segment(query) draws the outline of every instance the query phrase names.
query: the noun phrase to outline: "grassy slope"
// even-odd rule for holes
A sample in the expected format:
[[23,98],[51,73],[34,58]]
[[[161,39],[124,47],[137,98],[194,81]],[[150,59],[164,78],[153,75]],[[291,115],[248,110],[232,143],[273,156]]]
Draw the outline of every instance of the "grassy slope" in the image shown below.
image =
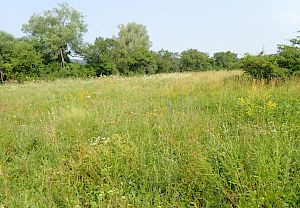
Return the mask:
[[0,206],[15,207],[105,207],[109,205],[116,207],[187,207],[228,207],[232,206],[251,207],[271,207],[300,206],[300,133],[299,129],[300,125],[300,87],[299,80],[290,81],[277,85],[269,85],[225,78],[233,75],[238,72],[205,72],[128,78],[106,78],[86,80],[66,80],[18,85],[13,84],[0,86]]

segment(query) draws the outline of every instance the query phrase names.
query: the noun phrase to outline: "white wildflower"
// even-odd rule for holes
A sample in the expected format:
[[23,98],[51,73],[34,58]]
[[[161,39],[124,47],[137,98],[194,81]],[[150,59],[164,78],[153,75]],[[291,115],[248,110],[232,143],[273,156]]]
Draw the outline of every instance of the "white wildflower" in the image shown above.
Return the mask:
[[101,143],[106,143],[110,141],[110,138],[106,137],[101,137],[99,136],[93,139],[92,140],[90,144],[93,145],[97,145]]

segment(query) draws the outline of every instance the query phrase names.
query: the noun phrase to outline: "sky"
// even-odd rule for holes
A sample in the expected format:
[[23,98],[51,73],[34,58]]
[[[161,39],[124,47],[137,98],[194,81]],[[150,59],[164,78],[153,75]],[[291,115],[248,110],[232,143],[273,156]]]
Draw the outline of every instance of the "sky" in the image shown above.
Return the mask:
[[118,25],[130,22],[135,22],[146,26],[153,45],[151,49],[156,51],[163,48],[175,52],[180,52],[187,49],[193,48],[213,55],[213,53],[223,51],[232,51],[242,55],[246,53],[257,54],[263,50],[267,53],[276,53],[278,44],[288,44],[288,40],[297,36],[300,29],[300,0],[188,0],[86,0],[50,0],[46,1],[30,0],[0,0],[0,29],[10,33],[18,37],[24,36],[21,30],[23,24],[27,22],[30,17],[33,13],[37,13],[41,14],[45,11],[55,7],[58,3],[65,2],[83,14],[89,30],[84,37],[85,41],[91,43],[99,36],[106,38],[118,35]]

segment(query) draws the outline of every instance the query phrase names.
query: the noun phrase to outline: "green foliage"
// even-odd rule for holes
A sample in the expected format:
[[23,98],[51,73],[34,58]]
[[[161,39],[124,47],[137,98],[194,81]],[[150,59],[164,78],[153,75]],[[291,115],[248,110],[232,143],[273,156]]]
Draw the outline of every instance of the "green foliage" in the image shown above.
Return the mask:
[[279,51],[278,54],[272,55],[247,56],[243,58],[242,64],[242,68],[249,74],[256,78],[263,79],[270,79],[274,77],[282,77],[282,78],[297,74],[300,69],[300,49],[297,45],[297,39],[290,40],[293,44],[292,46],[286,45],[281,45],[278,47]]
[[167,50],[163,50],[158,51],[156,55],[157,69],[158,67],[157,72],[160,73],[165,73],[176,72],[180,71],[180,62],[179,55],[176,53],[171,52]]
[[139,48],[129,52],[130,51],[120,49],[117,56],[116,61],[118,72],[118,73],[126,75],[143,74],[152,74],[156,73],[157,69],[156,59],[155,58],[155,54],[147,49],[143,48]]
[[22,77],[38,77],[40,72],[40,68],[42,64],[42,60],[41,55],[37,52],[35,50],[31,44],[27,42],[21,41],[17,41],[14,46],[14,49],[11,55],[10,62],[10,70],[9,70],[12,77],[11,78],[18,80],[22,80],[21,76]]
[[260,79],[271,79],[271,78],[280,76],[280,77],[288,75],[287,72],[289,72],[285,69],[279,67],[274,57],[265,55],[255,56],[248,55],[242,59],[242,67],[245,72],[255,78]]
[[4,61],[2,62],[7,62],[9,59],[14,47],[14,42],[16,41],[14,37],[10,34],[3,31],[0,31],[0,60]]
[[148,49],[148,51],[152,44],[149,37],[146,27],[144,25],[138,24],[134,22],[131,22],[126,25],[123,24],[119,25],[119,31],[117,39],[116,39],[120,45],[120,47],[130,51],[135,50],[140,48],[147,49]]
[[233,53],[229,51],[225,52],[221,52],[215,53],[212,59],[213,59],[213,66],[217,68],[224,69],[233,69],[236,65],[234,64],[236,64],[238,60],[237,55],[236,53]]
[[195,49],[191,49],[184,51],[181,53],[181,57],[180,61],[181,71],[205,71],[211,68],[211,65],[209,61],[209,56],[205,53],[199,51]]
[[5,81],[3,80],[7,79],[8,73],[9,75],[11,74],[10,69],[10,62],[11,56],[13,52],[14,44],[16,40],[15,39],[12,35],[7,33],[3,31],[0,31],[0,82]]
[[62,69],[61,70],[60,64],[57,62],[53,62],[46,65],[45,65],[41,71],[41,78],[47,80],[53,80],[56,78],[62,78],[66,77],[75,78],[83,78],[92,77],[96,76],[96,72],[95,69],[84,65],[74,63],[70,63],[66,65],[68,66]]
[[96,74],[95,69],[90,67],[87,67],[83,65],[74,63],[69,63],[67,67],[62,70],[59,71],[59,73],[58,77],[66,77],[79,78],[83,78],[94,77]]
[[12,79],[20,81],[26,80],[30,77],[35,78],[39,76],[40,69],[42,65],[42,59],[40,54],[36,51],[31,43],[26,41],[16,39],[11,35],[4,32],[0,32],[0,69],[7,80],[8,79]]
[[87,30],[87,26],[84,22],[84,17],[79,12],[72,8],[66,3],[62,3],[56,7],[51,10],[45,11],[43,15],[39,15],[35,14],[31,16],[27,24],[23,24],[23,32],[27,33],[32,40],[35,44],[36,48],[43,54],[46,65],[50,62],[55,60],[61,63],[62,68],[65,66],[65,62],[67,62],[68,56],[72,53],[80,53],[81,47],[83,41],[82,39],[83,35]]
[[299,47],[283,45],[279,47],[279,54],[277,62],[280,67],[288,69],[291,74],[295,72],[300,70],[300,49]]
[[85,59],[88,67],[94,68],[97,76],[105,75],[118,74],[128,75],[141,74],[151,74],[156,73],[157,69],[156,61],[154,53],[149,51],[150,43],[149,37],[145,26],[134,23],[129,23],[126,25],[119,25],[119,34],[118,38],[110,39],[109,38],[105,39],[100,37],[95,40],[94,44],[90,44],[85,48],[84,53]]
[[155,55],[151,52],[149,50],[151,43],[146,27],[142,25],[138,24],[134,22],[132,22],[125,25],[119,25],[119,31],[118,36],[115,40],[117,41],[117,47],[115,47],[115,63],[117,68],[117,72],[121,74],[129,75],[140,74],[151,74],[156,73],[157,69],[157,65]]
[[103,75],[107,75],[116,74],[117,72],[116,58],[117,54],[117,41],[113,39],[105,39],[100,37],[95,40],[94,44],[90,44],[84,51],[84,55],[86,62],[88,66],[94,68],[97,76]]
[[152,74],[156,73],[157,69],[156,59],[155,58],[155,54],[152,52],[151,52],[144,48],[140,48],[133,51],[129,55],[129,64],[128,66],[129,70],[129,74]]
[[[34,79],[41,77],[53,79],[56,77],[85,77],[120,74],[124,75],[147,74],[192,71],[200,71],[226,69],[228,70],[242,67],[250,76],[259,79],[271,79],[274,77],[286,77],[299,74],[300,66],[300,35],[290,41],[292,46],[283,45],[279,47],[278,54],[273,55],[245,56],[241,63],[236,54],[229,51],[216,53],[210,58],[208,54],[199,51],[195,49],[189,49],[184,51],[180,54],[164,50],[158,51],[157,53],[150,51],[151,43],[146,26],[133,22],[119,25],[119,31],[117,37],[105,38],[98,37],[93,44],[83,45],[83,35],[87,30],[87,26],[84,21],[84,16],[66,3],[61,3],[56,7],[41,14],[36,14],[32,15],[27,23],[23,25],[22,30],[29,36],[18,39],[5,32],[0,31],[0,76],[2,82],[5,79],[27,80],[31,77]],[[71,57],[75,55],[84,59],[84,65],[71,64]]]

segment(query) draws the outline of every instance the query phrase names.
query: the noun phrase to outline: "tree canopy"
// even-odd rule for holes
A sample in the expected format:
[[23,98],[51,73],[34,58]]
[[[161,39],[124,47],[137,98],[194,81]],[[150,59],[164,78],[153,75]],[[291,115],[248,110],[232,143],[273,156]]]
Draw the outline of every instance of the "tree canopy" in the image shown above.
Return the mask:
[[157,52],[156,59],[159,73],[164,72],[162,73],[174,72],[178,72],[180,68],[180,61],[179,54],[177,53],[171,52],[167,50],[161,49],[161,50]]
[[208,54],[201,52],[195,49],[188,49],[190,50],[183,51],[181,54],[181,69],[183,69],[189,71],[201,71],[206,70],[211,67],[210,66],[209,58]]
[[89,44],[84,51],[84,55],[87,65],[94,68],[95,69],[98,76],[103,75],[107,75],[116,74],[117,70],[116,59],[117,48],[117,44],[118,44],[116,40],[108,38],[106,39],[101,37],[97,37],[93,44]]
[[119,25],[119,31],[117,39],[118,43],[119,41],[120,46],[128,50],[134,50],[140,48],[144,48],[149,50],[152,44],[146,28],[144,25],[138,24],[134,22],[131,22],[127,24],[126,25],[122,24]]
[[41,15],[35,14],[29,18],[28,23],[24,24],[22,30],[31,38],[35,44],[35,47],[39,49],[48,63],[53,60],[57,60],[61,62],[61,66],[64,67],[66,60],[70,54],[75,53],[79,54],[81,45],[83,42],[83,35],[87,30],[87,25],[85,24],[83,15],[79,12],[72,8],[66,3],[62,3],[56,7],[51,10],[46,11]]
[[237,61],[238,61],[237,54],[229,51],[225,52],[218,52],[214,54],[213,59],[214,63],[214,67],[226,69],[227,68],[232,68]]

